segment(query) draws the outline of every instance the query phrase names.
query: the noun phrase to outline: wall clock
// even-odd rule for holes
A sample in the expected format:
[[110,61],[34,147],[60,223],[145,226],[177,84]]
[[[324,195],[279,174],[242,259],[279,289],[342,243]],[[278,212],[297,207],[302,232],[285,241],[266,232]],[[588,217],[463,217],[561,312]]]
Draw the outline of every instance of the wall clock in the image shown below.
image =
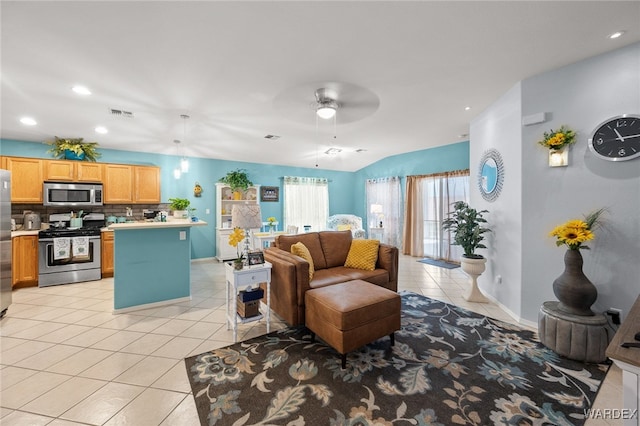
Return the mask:
[[495,149],[489,149],[483,154],[479,164],[478,177],[478,187],[482,196],[486,201],[493,202],[498,198],[502,188],[504,180],[504,166],[502,158],[499,152]]
[[589,140],[589,148],[597,157],[611,161],[623,161],[632,159],[640,156],[640,116],[634,115],[627,114],[615,117],[606,120],[597,126]]

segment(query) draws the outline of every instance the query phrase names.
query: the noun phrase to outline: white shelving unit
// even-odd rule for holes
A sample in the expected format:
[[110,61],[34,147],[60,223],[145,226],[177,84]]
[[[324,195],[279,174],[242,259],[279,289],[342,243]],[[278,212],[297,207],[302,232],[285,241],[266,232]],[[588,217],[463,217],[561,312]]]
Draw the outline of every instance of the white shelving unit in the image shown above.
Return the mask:
[[235,259],[237,256],[236,248],[229,245],[228,240],[229,236],[233,230],[231,227],[231,213],[233,205],[242,204],[259,204],[259,198],[260,186],[251,186],[243,193],[241,199],[234,199],[234,195],[230,187],[223,183],[216,183],[216,258],[220,261]]

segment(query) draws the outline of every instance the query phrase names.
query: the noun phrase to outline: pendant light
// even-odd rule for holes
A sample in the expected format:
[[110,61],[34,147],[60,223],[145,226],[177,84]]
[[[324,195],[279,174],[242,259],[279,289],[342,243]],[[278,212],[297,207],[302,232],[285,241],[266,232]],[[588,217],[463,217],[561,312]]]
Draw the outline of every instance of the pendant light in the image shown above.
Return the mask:
[[[173,172],[174,178],[176,179],[180,179],[182,172],[181,167],[176,167]],[[180,151],[179,147],[181,142],[179,141],[181,140],[175,140],[173,141],[176,145],[177,154],[180,155]]]
[[[184,156],[184,151],[183,154],[180,164],[180,171],[183,173],[188,173],[189,169],[189,163],[188,159]],[[183,114],[182,113],[181,117],[183,120],[183,140],[186,141],[186,120],[190,118],[189,115]]]

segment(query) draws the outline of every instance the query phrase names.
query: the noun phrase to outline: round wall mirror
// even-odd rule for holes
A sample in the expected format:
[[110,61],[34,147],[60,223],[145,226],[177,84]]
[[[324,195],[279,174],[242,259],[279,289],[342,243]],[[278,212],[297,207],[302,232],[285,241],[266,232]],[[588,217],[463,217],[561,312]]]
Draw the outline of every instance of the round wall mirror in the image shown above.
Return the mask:
[[504,167],[501,155],[496,149],[490,149],[485,152],[480,160],[478,176],[478,185],[480,192],[485,200],[492,202],[498,197],[501,190],[504,178]]

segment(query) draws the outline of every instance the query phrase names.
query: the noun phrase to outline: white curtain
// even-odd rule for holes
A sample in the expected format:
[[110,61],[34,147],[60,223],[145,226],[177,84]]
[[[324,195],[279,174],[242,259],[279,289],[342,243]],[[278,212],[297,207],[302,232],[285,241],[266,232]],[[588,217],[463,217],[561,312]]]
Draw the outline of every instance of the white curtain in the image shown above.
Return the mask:
[[400,247],[401,239],[401,210],[400,177],[384,177],[386,178],[368,179],[366,183],[367,225],[367,233],[369,238],[378,239],[383,243],[391,245],[396,247]]
[[300,231],[304,230],[304,226],[311,225],[311,231],[320,231],[325,230],[329,212],[329,205],[328,182],[326,178],[298,177],[284,176],[284,194],[283,198],[284,206],[284,220],[285,226],[297,226]]
[[461,172],[454,172],[423,177],[420,184],[423,218],[424,256],[436,259],[442,259],[448,261],[458,261],[463,252],[460,246],[452,245],[452,238],[449,233],[442,230],[442,222],[447,216],[454,202],[459,201],[469,202],[469,170]]

